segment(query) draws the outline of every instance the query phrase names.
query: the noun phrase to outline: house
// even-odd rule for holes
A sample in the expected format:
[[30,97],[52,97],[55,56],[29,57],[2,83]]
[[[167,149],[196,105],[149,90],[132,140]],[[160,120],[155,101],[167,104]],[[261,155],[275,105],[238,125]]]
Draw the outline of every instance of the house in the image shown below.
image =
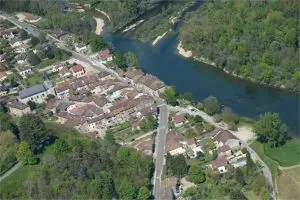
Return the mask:
[[72,66],[71,69],[72,75],[77,78],[81,77],[85,75],[85,70],[83,66],[79,64]]
[[21,65],[23,66],[19,66],[18,65],[17,70],[22,77],[25,78],[26,78],[26,76],[30,74],[32,70],[30,66],[29,66]]
[[5,60],[7,53],[3,53],[1,54],[0,55],[0,63],[6,62],[5,61]]
[[232,155],[232,153],[230,147],[228,145],[224,145],[218,148],[218,156],[227,156],[227,157]]
[[22,103],[26,103],[29,101],[33,101],[37,103],[41,103],[45,102],[48,95],[51,94],[55,95],[55,92],[53,87],[51,81],[47,80],[42,84],[36,85],[32,87],[26,88],[19,92],[19,99]]
[[1,72],[0,70],[0,82],[4,81],[7,77],[7,73],[5,72]]
[[113,54],[111,54],[109,49],[106,48],[106,49],[101,50],[99,53],[99,58],[102,63],[105,63],[113,60]]
[[222,157],[218,157],[216,160],[212,161],[212,167],[214,170],[218,170],[218,172],[222,174],[223,173],[227,172],[228,162],[226,156],[220,156]]
[[66,84],[63,84],[59,85],[59,86],[55,88],[56,94],[58,99],[66,99],[66,101],[69,97],[70,86]]
[[184,113],[179,113],[181,114],[176,114],[173,118],[173,120],[175,127],[179,127],[183,125],[185,123],[186,119],[186,114]]
[[61,78],[67,78],[71,76],[72,75],[69,69],[67,68],[63,68],[58,71],[58,76]]
[[88,50],[86,45],[81,43],[80,44],[76,44],[75,47],[76,52],[83,53],[87,51]]
[[30,109],[28,105],[18,101],[13,101],[15,102],[8,103],[7,106],[9,109],[10,114],[15,116],[20,117],[24,115],[25,114],[26,114],[30,113]]
[[167,134],[166,141],[166,151],[170,153],[173,157],[173,155],[185,154],[186,152],[186,151],[182,146],[182,142],[184,142],[184,137],[179,133],[171,132]]
[[4,39],[10,40],[14,38],[14,34],[13,33],[14,29],[1,29],[0,32],[0,37],[2,37]]
[[31,45],[24,43],[14,49],[15,52],[18,53],[26,53],[29,48],[31,48]]
[[233,134],[226,130],[219,130],[215,136],[213,138],[215,141],[217,149],[218,148],[223,146],[224,145],[228,145],[229,147],[232,151],[236,151],[240,149],[241,148],[241,144],[240,142]]
[[16,55],[14,59],[16,60],[17,64],[21,65],[25,63],[26,61],[26,55],[24,54],[18,54],[17,57]]

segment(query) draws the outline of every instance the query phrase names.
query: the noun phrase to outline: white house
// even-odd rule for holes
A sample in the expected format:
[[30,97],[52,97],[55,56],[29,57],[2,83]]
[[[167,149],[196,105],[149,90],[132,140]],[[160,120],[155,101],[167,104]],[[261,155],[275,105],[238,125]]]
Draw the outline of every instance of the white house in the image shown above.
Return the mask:
[[186,152],[186,151],[183,147],[179,147],[179,148],[169,151],[169,154],[172,156],[183,154],[187,153]]

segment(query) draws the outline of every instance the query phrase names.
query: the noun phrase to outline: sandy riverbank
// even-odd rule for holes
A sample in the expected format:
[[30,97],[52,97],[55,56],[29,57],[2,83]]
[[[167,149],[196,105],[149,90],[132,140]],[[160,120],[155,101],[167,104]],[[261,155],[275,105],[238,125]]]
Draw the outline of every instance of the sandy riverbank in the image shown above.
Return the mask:
[[127,27],[125,27],[127,28],[122,31],[124,33],[134,28],[143,22],[145,21],[143,20],[139,20],[139,21]]
[[96,21],[97,26],[96,24],[95,34],[99,35],[103,32],[103,28],[105,24],[104,20],[103,19],[94,17],[94,18]]
[[168,32],[165,32],[165,33],[157,37],[152,43],[152,45],[154,45],[158,43]]
[[183,56],[188,58],[191,57],[192,57],[192,52],[189,50],[187,50],[183,49],[182,44],[182,42],[180,41],[177,47],[178,53]]

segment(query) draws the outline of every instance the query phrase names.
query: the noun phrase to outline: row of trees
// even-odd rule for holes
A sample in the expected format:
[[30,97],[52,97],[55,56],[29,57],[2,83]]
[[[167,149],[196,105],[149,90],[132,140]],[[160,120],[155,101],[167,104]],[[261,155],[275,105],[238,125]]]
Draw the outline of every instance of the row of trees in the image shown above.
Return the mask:
[[240,1],[237,3],[233,0],[228,1],[217,1],[207,2],[196,11],[190,14],[180,31],[180,38],[184,48],[192,51],[194,56],[216,62],[216,66],[225,70],[232,74],[236,75],[258,82],[278,87],[283,87],[292,90],[299,91],[300,87],[299,83],[300,79],[299,62],[298,56],[299,48],[299,25],[298,21],[299,15],[299,1],[295,0],[285,1]]

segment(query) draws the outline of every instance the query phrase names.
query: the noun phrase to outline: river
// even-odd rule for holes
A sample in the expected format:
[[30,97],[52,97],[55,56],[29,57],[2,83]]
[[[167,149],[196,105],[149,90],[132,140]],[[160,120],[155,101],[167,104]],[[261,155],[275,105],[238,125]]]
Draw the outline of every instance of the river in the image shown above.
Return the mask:
[[299,119],[299,96],[288,92],[259,85],[234,78],[226,74],[222,71],[216,68],[200,62],[185,58],[177,54],[176,48],[178,43],[177,32],[163,39],[155,46],[132,39],[127,35],[125,36],[118,33],[112,34],[105,30],[104,35],[105,39],[115,48],[123,52],[131,51],[135,53],[140,61],[141,68],[145,73],[149,73],[157,76],[168,85],[174,85],[178,92],[191,92],[196,100],[201,101],[206,97],[211,95],[217,97],[221,104],[230,107],[235,112],[242,116],[254,118],[258,118],[260,114],[267,112],[278,112],[283,120],[290,128],[291,135],[296,136],[300,136]]

